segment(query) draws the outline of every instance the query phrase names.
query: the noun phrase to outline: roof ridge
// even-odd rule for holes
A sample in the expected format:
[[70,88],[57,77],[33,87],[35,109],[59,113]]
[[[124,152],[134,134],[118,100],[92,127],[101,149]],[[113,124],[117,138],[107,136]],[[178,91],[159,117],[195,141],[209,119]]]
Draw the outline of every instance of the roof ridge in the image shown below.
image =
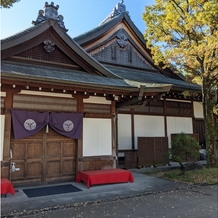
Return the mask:
[[101,25],[107,22],[116,17],[121,15],[121,14],[125,13],[129,14],[128,10],[127,12],[126,10],[126,6],[127,5],[123,4],[124,0],[121,0],[121,2],[117,4],[116,5],[112,10],[112,12],[98,25]]

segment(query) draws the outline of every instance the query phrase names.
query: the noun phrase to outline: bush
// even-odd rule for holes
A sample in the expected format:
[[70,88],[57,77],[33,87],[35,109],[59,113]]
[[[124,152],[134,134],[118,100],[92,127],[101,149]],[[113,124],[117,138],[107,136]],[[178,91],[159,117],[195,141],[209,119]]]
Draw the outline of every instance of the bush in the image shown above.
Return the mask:
[[192,137],[182,132],[183,133],[178,134],[175,138],[172,139],[171,144],[171,149],[169,149],[170,154],[172,157],[172,158],[174,161],[179,163],[181,167],[180,168],[183,172],[185,168],[182,162],[184,161],[182,160],[189,158],[193,160],[198,160],[200,154],[199,151],[200,147],[197,141]]

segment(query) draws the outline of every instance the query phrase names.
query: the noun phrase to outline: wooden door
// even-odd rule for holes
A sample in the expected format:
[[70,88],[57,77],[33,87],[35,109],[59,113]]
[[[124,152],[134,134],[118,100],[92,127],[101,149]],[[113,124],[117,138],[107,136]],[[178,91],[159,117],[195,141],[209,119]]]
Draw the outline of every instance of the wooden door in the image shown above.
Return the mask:
[[168,164],[169,162],[169,158],[167,157],[168,149],[168,137],[138,137],[138,162],[139,166],[148,166],[161,164],[160,165]]
[[57,133],[50,128],[47,134],[44,128],[36,134],[32,136],[25,139],[17,140],[11,139],[11,148],[13,157],[12,161],[15,162],[16,168],[20,168],[20,170],[12,173],[11,177],[13,184],[45,184],[53,182],[57,182],[72,181],[75,177],[76,145],[76,140],[71,139],[63,136]]
[[193,133],[198,134],[199,138],[199,144],[201,147],[202,148],[206,148],[205,141],[205,130],[204,123],[204,119],[194,119],[194,126]]
[[55,181],[72,181],[75,177],[75,172],[76,166],[75,168],[76,158],[76,140],[75,140],[62,136],[50,128],[49,133],[45,135],[45,142],[44,151],[45,157],[43,167],[44,165],[44,171],[43,169],[44,174],[43,179],[44,177],[44,183],[47,183]]

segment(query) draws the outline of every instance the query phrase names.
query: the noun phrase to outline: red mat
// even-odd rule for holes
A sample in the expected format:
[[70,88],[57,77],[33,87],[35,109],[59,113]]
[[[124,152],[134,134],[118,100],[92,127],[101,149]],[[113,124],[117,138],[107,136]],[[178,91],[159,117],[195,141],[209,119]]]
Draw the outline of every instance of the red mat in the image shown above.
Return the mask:
[[76,182],[80,182],[81,181],[85,182],[88,188],[90,188],[90,186],[100,184],[105,184],[118,183],[133,182],[134,180],[134,179],[131,172],[127,170],[119,169],[107,169],[103,170],[85,171],[77,173]]
[[5,194],[5,196],[8,192],[9,193],[13,195],[14,195],[15,191],[13,186],[11,182],[6,178],[1,178],[1,191],[0,189],[1,193],[1,194]]

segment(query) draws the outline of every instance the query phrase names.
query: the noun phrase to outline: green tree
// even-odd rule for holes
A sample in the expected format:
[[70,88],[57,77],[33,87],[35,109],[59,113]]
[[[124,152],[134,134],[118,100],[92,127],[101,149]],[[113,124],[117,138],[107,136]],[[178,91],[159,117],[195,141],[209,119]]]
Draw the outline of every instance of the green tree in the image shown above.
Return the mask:
[[1,0],[1,1],[0,5],[2,9],[2,7],[5,8],[9,8],[13,6],[13,4],[21,0]]
[[169,153],[172,157],[172,159],[180,164],[180,168],[184,173],[185,168],[183,164],[184,161],[189,158],[192,160],[198,160],[198,159],[200,155],[199,151],[200,147],[197,141],[192,137],[182,132],[176,136],[172,139],[171,144],[171,149],[169,149]]
[[154,5],[145,7],[145,11],[143,14],[143,19],[147,27],[144,34],[148,46],[151,50],[153,58],[156,64],[164,63],[165,67],[176,66],[179,72],[183,73],[185,72],[189,74],[200,78],[202,86],[202,97],[205,125],[205,135],[207,154],[207,162],[208,166],[212,166],[216,164],[216,131],[217,125],[214,118],[213,109],[217,103],[218,66],[218,0],[156,0]]

